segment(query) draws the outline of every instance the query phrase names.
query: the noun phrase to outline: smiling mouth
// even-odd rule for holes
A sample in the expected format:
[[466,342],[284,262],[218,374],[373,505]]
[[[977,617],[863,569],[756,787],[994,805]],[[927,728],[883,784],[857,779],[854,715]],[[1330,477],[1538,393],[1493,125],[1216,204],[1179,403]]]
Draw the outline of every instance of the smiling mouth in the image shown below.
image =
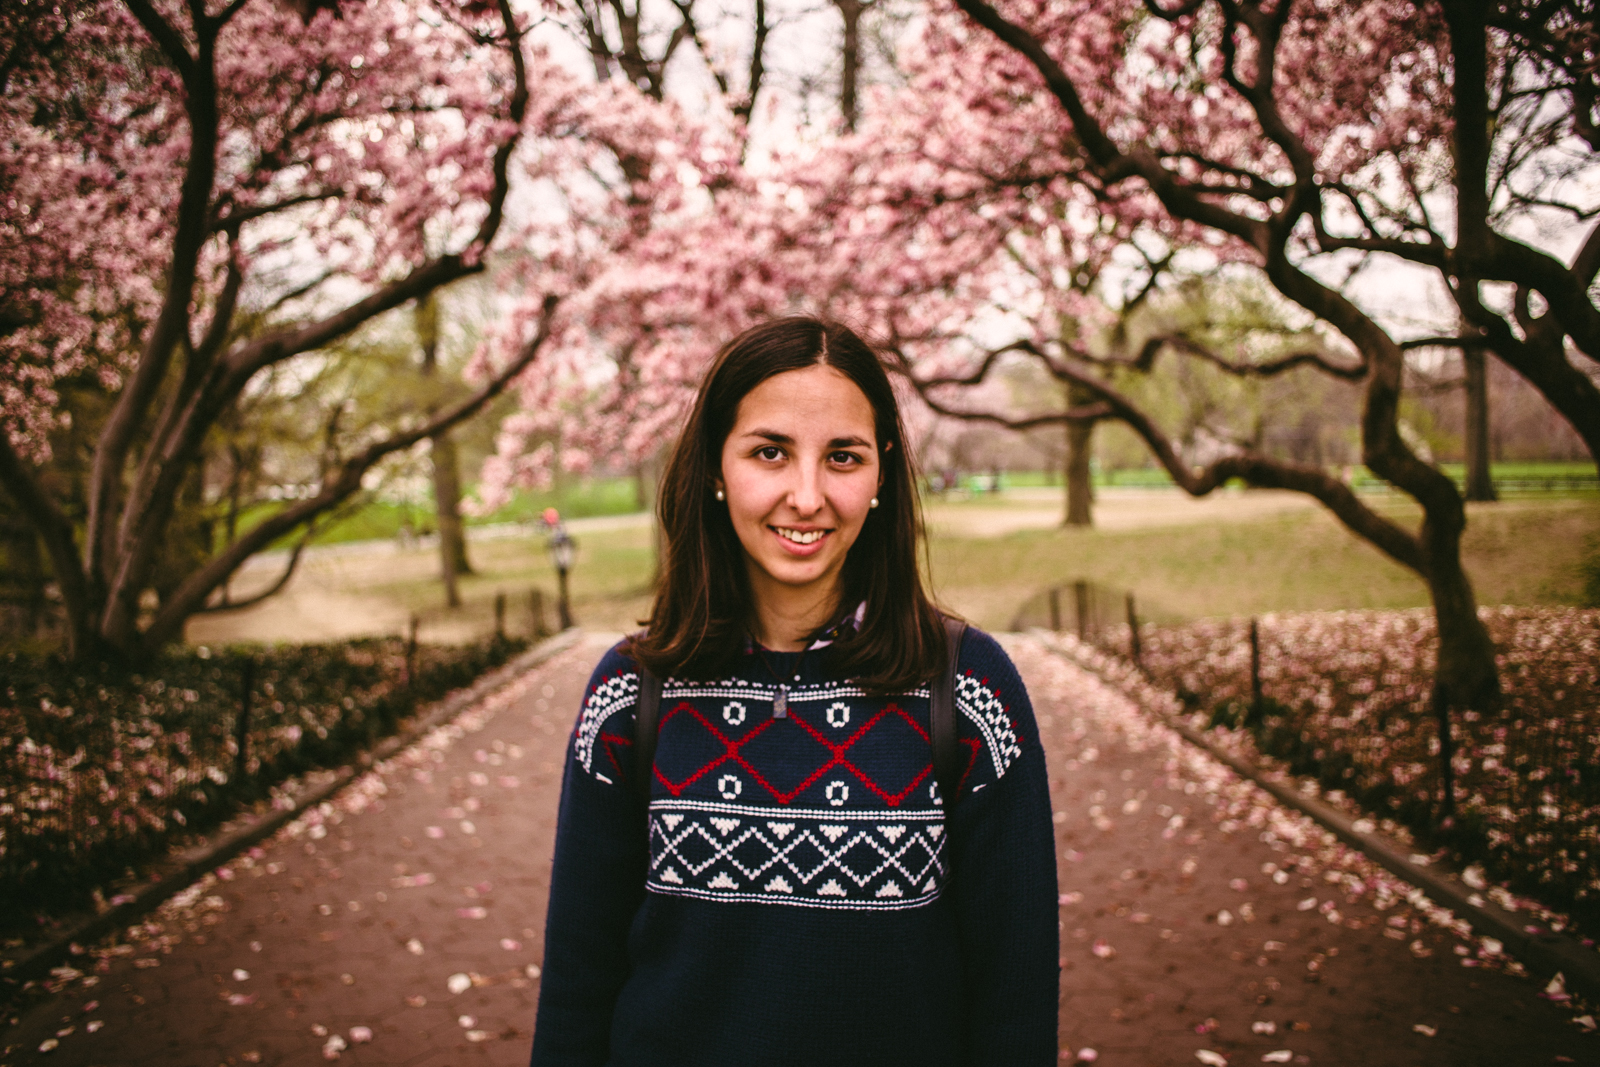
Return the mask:
[[776,527],[771,527],[777,535],[787,540],[800,545],[808,545],[816,542],[826,535],[828,531],[822,530],[801,531],[788,528]]

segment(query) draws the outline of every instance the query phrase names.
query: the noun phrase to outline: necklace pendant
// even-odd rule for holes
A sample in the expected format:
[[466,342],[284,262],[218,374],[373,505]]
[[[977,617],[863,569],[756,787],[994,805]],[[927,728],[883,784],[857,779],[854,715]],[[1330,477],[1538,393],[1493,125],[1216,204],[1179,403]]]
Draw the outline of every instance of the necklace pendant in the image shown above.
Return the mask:
[[773,703],[773,718],[778,719],[787,719],[788,697],[788,687],[780,685]]

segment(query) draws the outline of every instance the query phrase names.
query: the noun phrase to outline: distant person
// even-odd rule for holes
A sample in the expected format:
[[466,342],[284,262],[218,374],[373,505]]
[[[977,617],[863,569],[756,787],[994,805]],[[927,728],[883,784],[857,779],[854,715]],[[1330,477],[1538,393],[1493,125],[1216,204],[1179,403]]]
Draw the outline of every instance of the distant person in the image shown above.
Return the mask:
[[[664,543],[662,578],[646,631],[613,647],[594,670],[569,748],[559,816],[532,1063],[537,1067],[788,1065],[795,1067],[1044,1067],[1057,1059],[1058,923],[1053,830],[1045,764],[1027,692],[1011,662],[989,635],[966,628],[952,675],[946,621],[929,600],[920,577],[915,473],[891,386],[876,355],[848,328],[803,317],[758,325],[723,347],[704,381],[664,477],[659,507]],[[662,684],[647,799],[635,727],[644,665]],[[929,694],[954,679],[955,760],[934,765]]]

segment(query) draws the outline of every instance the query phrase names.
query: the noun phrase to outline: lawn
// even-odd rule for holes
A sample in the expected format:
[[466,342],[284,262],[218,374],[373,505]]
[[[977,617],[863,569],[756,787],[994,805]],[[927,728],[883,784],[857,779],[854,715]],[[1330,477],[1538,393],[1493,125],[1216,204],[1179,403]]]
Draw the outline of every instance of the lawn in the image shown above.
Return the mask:
[[[459,640],[492,626],[494,599],[499,592],[507,593],[509,629],[523,633],[530,615],[529,590],[536,588],[543,590],[547,622],[555,626],[557,577],[541,537],[473,542],[469,551],[476,573],[458,580],[463,607],[451,610],[443,606],[441,585],[431,574],[436,556],[427,553],[423,573],[373,587],[372,593],[391,599],[420,616],[424,627],[461,630],[448,636]],[[653,528],[643,524],[629,527],[575,532],[579,552],[569,578],[573,617],[582,625],[594,630],[619,631],[635,629],[648,608],[654,563]]]
[[[998,538],[936,536],[929,546],[936,591],[945,602],[986,628],[1005,629],[1021,604],[1044,588],[1083,579],[1135,592],[1143,617],[1157,621],[1264,613],[1268,611],[1421,607],[1429,603],[1422,580],[1354,535],[1319,507],[1304,507],[1269,513],[1247,520],[1145,526],[1128,529],[1022,529]],[[1462,550],[1481,604],[1581,606],[1588,570],[1600,564],[1600,505],[1589,499],[1523,499],[1471,507]],[[1415,525],[1416,507],[1378,497],[1374,504],[1396,520]]]
[[[943,603],[988,629],[1007,629],[1022,604],[1048,587],[1083,579],[1136,593],[1142,618],[1158,622],[1292,610],[1408,608],[1428,605],[1421,580],[1350,533],[1320,508],[1295,495],[1229,491],[1197,503],[1174,493],[1130,490],[1124,497],[1108,490],[1097,505],[1098,528],[1068,531],[1054,526],[1060,504],[1048,489],[1020,489],[1001,496],[930,506],[930,561],[935,591]],[[542,537],[532,534],[471,542],[470,553],[477,573],[461,579],[462,608],[446,609],[434,552],[424,548],[310,558],[285,594],[251,611],[204,617],[191,625],[191,641],[296,640],[313,623],[318,641],[340,634],[398,632],[412,613],[420,617],[422,640],[461,641],[491,630],[495,595],[508,595],[507,630],[526,634],[531,628],[529,589],[543,589],[547,621],[553,624],[556,581]],[[1600,504],[1584,498],[1525,498],[1472,507],[1463,552],[1482,605],[1572,606],[1584,604],[1586,582],[1600,562]],[[575,521],[579,552],[571,580],[575,619],[589,628],[618,632],[633,628],[648,610],[654,535],[643,516]],[[1415,523],[1416,510],[1390,497],[1377,497],[1374,504],[1401,522]],[[348,631],[337,629],[339,615],[350,615]]]
[[[638,509],[636,484],[632,478],[612,477],[579,480],[563,487],[544,490],[519,490],[509,502],[488,515],[463,517],[467,526],[481,526],[536,521],[546,507],[555,507],[565,519],[625,514]],[[320,545],[338,544],[399,537],[405,529],[422,535],[433,531],[434,519],[431,498],[419,504],[373,499],[340,514],[320,527],[310,543]],[[241,526],[247,527],[285,505],[264,505],[246,512]],[[274,547],[289,548],[299,540],[298,533],[281,537]]]

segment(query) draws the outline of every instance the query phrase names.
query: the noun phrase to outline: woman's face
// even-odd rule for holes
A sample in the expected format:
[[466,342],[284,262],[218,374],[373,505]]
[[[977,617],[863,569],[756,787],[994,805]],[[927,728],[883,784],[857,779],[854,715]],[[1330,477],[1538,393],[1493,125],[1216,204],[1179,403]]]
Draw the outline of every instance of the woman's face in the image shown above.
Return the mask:
[[769,377],[743,398],[722,451],[720,489],[724,490],[731,522],[743,547],[754,594],[758,599],[804,592],[835,594],[845,558],[860,532],[882,480],[873,408],[861,390],[842,372],[821,364]]

